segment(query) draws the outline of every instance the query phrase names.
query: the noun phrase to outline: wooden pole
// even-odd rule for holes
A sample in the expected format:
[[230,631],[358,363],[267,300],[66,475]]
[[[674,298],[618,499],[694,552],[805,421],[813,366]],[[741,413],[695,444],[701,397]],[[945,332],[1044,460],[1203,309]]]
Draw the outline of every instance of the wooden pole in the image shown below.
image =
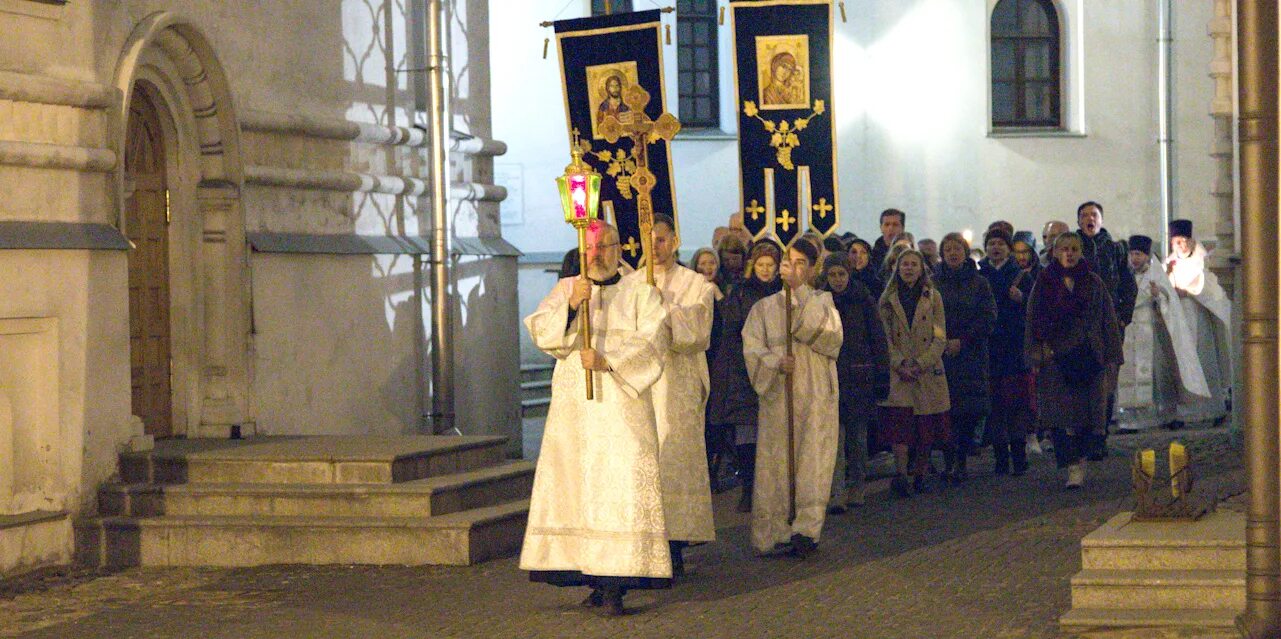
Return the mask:
[[[591,348],[591,330],[590,298],[583,300],[578,310],[580,321],[580,341],[583,348]],[[586,233],[587,224],[575,224],[578,233],[580,273],[579,278],[587,278]],[[585,370],[586,400],[594,400],[594,374],[592,370]]]
[[[794,384],[793,373],[785,373],[785,393],[787,424],[788,457],[787,464],[789,499],[788,524],[791,525],[796,520],[796,470],[795,447],[794,410],[793,404],[794,392]],[[793,356],[792,341],[792,292],[790,286],[784,284],[785,296],[786,354],[789,358]]]

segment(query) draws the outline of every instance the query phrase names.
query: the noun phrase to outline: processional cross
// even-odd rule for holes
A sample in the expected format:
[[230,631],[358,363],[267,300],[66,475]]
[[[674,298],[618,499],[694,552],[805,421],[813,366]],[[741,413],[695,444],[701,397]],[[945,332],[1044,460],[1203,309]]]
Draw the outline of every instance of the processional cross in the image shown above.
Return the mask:
[[646,259],[647,282],[651,285],[655,283],[652,252],[653,236],[653,206],[651,193],[656,184],[656,177],[648,167],[648,145],[663,141],[670,142],[681,128],[680,122],[670,113],[664,112],[654,121],[644,111],[650,100],[649,92],[637,84],[633,84],[624,92],[623,101],[629,111],[616,115],[607,115],[599,127],[599,132],[611,145],[625,136],[633,141],[631,155],[637,166],[631,177],[631,187],[637,191],[638,220],[641,232],[641,240]]

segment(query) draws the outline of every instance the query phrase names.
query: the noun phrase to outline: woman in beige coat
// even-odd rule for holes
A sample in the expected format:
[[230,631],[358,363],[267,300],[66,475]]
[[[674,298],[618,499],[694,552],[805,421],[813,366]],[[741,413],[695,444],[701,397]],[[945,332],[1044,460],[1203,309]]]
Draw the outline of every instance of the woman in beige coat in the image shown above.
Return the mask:
[[910,249],[899,255],[894,272],[878,304],[878,310],[888,341],[891,373],[889,396],[882,404],[886,412],[879,438],[893,447],[898,474],[893,481],[893,487],[902,497],[910,496],[911,490],[907,481],[909,453],[914,449],[917,454],[910,473],[915,476],[914,485],[918,492],[925,490],[924,473],[934,444],[946,445],[950,438],[947,415],[950,408],[949,392],[942,357],[947,345],[946,323],[942,298],[932,284],[921,252]]

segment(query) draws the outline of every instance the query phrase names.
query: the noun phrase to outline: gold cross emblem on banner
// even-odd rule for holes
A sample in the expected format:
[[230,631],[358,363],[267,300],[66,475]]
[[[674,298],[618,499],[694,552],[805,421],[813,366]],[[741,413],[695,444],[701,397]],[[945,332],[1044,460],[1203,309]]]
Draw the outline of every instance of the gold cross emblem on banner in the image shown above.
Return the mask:
[[797,221],[795,217],[791,216],[790,212],[786,209],[784,209],[775,221],[781,225],[784,232],[789,232],[791,225]]
[[825,218],[829,212],[830,212],[835,208],[830,204],[828,204],[826,198],[820,198],[817,204],[811,206],[813,210],[818,213],[819,217]]
[[745,212],[749,213],[754,221],[759,219],[760,214],[766,211],[765,207],[761,206],[756,199],[752,199],[747,207],[745,207]]
[[632,235],[628,237],[628,242],[622,245],[621,248],[629,253],[632,258],[636,258],[637,252],[641,247],[641,246]]

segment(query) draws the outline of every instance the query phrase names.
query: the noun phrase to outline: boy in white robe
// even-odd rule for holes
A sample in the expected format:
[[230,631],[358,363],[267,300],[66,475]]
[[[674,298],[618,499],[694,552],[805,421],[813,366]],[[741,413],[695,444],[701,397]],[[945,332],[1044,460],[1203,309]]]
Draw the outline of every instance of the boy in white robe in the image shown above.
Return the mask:
[[[793,324],[786,326],[786,289],[761,300],[752,307],[743,330],[744,353],[751,382],[760,398],[758,435],[751,532],[753,547],[761,554],[788,552],[804,557],[815,549],[824,522],[836,457],[839,427],[836,360],[843,340],[842,323],[829,293],[815,290],[808,284],[818,259],[818,249],[805,241],[796,241],[782,264],[782,278],[791,291]],[[795,519],[789,523],[788,430],[786,393],[790,375],[793,392],[793,433],[795,456]],[[790,339],[791,356],[786,351]]]
[[[651,388],[661,375],[670,335],[660,294],[642,279],[624,278],[618,272],[620,251],[617,230],[603,222],[589,229],[585,275],[562,279],[525,323],[536,346],[558,359],[553,375],[552,398],[537,466],[520,567],[531,572],[530,580],[562,586],[590,585],[594,591],[582,604],[602,608],[610,615],[623,615],[623,594],[629,589],[670,587],[672,572],[660,489],[658,443]],[[583,300],[590,300],[592,340],[588,346],[580,342],[578,310]],[[595,399],[587,401],[585,374],[592,370]]]
[[[673,218],[656,213],[653,230],[653,245],[655,284],[667,313],[666,326],[670,334],[670,342],[663,373],[652,389],[658,435],[662,498],[675,577],[683,576],[683,549],[691,542],[709,542],[715,539],[709,476],[706,462],[705,409],[710,384],[705,353],[709,346],[716,288],[701,275],[677,263],[675,257],[679,246]],[[639,270],[627,278],[645,278],[644,270]]]

